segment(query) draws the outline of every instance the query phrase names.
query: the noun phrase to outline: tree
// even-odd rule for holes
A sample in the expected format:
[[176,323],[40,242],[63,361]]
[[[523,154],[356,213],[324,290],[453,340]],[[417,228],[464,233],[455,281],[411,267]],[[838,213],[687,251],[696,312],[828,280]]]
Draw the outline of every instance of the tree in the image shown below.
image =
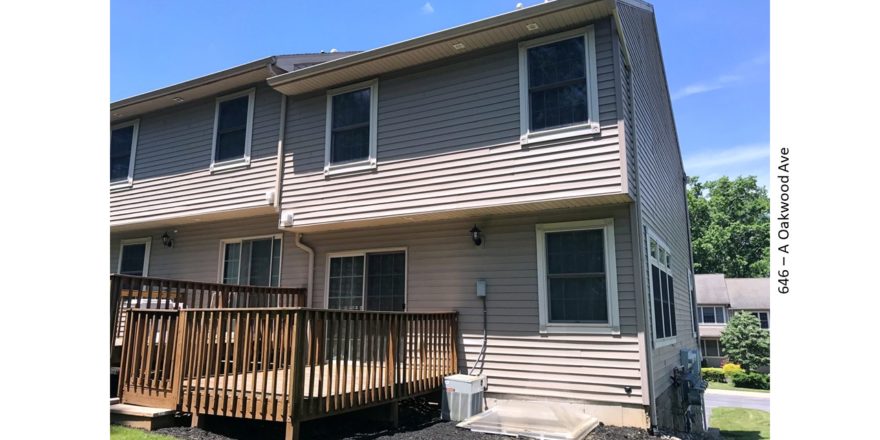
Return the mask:
[[770,361],[770,344],[769,331],[761,328],[759,318],[748,312],[737,312],[729,321],[720,338],[724,354],[728,356],[731,362],[739,364],[747,371],[753,371],[760,367],[768,366]]
[[689,177],[687,196],[691,228],[695,273],[722,273],[732,278],[769,277],[769,246],[770,242],[769,201],[766,188],[758,186],[754,175],[731,180],[725,176],[713,181],[700,182],[698,177]]

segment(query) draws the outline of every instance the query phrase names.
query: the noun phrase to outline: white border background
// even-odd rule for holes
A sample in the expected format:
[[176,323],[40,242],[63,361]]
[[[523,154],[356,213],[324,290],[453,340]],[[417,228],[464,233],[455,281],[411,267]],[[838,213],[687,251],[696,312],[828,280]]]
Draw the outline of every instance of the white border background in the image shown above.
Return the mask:
[[[2,330],[6,362],[0,362],[7,402],[3,438],[51,437],[106,438],[108,434],[107,390],[107,271],[109,266],[107,145],[109,140],[109,2],[50,1],[5,3],[0,36],[6,65],[1,76],[7,87],[0,116],[6,165],[0,175],[4,205],[3,246],[0,261],[4,278]],[[771,5],[771,157],[775,165],[779,146],[792,149],[791,294],[773,294],[772,438],[864,438],[872,431],[878,389],[870,347],[876,345],[876,316],[880,307],[876,278],[877,241],[875,211],[880,142],[877,138],[880,66],[876,61],[878,3],[866,1],[828,2],[809,6],[798,0],[774,0]],[[776,180],[771,176],[770,189],[773,213],[778,209]],[[62,361],[66,372],[62,382],[53,380]]]

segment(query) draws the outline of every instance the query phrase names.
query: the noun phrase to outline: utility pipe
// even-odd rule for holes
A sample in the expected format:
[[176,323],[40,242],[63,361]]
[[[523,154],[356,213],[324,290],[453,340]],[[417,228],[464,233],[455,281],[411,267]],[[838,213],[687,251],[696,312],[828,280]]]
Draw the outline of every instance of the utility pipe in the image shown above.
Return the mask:
[[281,211],[281,192],[283,176],[284,156],[284,144],[286,124],[287,95],[282,94],[281,99],[279,130],[277,145],[277,147],[276,181],[274,195],[274,200],[273,204],[277,213]]
[[307,293],[306,307],[311,307],[312,305],[313,286],[315,253],[313,249],[301,242],[303,234],[301,233],[295,233],[295,245],[308,254]]

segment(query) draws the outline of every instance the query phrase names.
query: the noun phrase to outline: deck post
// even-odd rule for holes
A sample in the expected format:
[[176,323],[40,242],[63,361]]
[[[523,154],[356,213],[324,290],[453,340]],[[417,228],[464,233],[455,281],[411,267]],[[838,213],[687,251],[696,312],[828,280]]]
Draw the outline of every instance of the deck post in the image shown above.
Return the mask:
[[192,412],[194,413],[191,413],[191,427],[196,428],[204,428],[204,416],[200,416],[196,412]]
[[291,421],[285,422],[285,440],[298,440],[300,437],[300,422],[295,420]]
[[389,421],[395,429],[399,427],[399,401],[395,399],[389,406]]

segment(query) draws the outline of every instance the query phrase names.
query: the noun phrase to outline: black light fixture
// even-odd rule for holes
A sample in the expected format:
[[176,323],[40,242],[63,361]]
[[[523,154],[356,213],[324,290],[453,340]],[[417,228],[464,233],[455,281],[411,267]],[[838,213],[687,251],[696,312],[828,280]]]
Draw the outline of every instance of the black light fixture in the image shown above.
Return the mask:
[[472,240],[476,246],[480,246],[482,243],[481,230],[477,227],[476,223],[473,228],[470,231]]
[[172,248],[174,244],[174,240],[169,236],[167,232],[164,232],[161,238],[164,246],[168,248]]

